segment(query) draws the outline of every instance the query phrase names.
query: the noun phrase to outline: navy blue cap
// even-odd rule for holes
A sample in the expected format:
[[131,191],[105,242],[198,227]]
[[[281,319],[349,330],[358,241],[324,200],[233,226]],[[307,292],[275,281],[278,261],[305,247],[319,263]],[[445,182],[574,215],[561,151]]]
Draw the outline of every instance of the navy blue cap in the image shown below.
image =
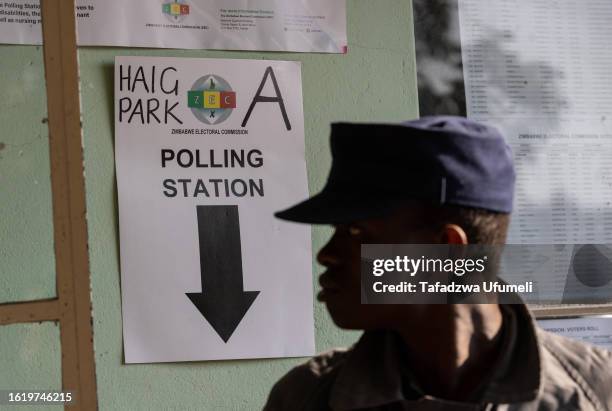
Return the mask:
[[448,116],[431,116],[398,124],[332,123],[331,141],[332,165],[326,185],[320,193],[290,208],[275,214],[279,218],[292,221],[316,224],[337,224],[383,216],[393,211],[410,199],[435,205],[447,204],[487,210],[502,213],[510,213],[512,209],[515,175],[511,151],[504,138],[497,129],[462,117]]

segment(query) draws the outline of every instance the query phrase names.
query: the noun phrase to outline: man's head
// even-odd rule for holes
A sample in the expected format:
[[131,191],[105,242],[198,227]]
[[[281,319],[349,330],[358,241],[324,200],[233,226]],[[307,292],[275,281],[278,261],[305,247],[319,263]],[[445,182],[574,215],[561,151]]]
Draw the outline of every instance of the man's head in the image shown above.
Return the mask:
[[325,246],[318,252],[317,260],[326,269],[318,280],[322,288],[318,295],[318,300],[325,303],[335,323],[342,328],[353,329],[363,329],[392,328],[399,323],[405,324],[411,320],[419,321],[424,314],[427,307],[414,305],[369,305],[361,304],[361,265],[360,253],[362,244],[504,244],[509,218],[508,214],[455,206],[430,207],[420,204],[406,204],[387,216],[335,225],[334,234]]
[[397,125],[363,124],[333,124],[331,138],[333,165],[326,186],[320,193],[287,210],[277,213],[278,217],[292,221],[335,225],[335,233],[318,254],[318,262],[327,269],[320,277],[321,290],[318,299],[325,302],[334,322],[342,328],[359,329],[394,328],[399,322],[420,321],[427,311],[427,306],[361,305],[360,264],[360,244],[504,244],[513,197],[514,173],[510,151],[503,138],[495,129],[458,117],[429,117]]

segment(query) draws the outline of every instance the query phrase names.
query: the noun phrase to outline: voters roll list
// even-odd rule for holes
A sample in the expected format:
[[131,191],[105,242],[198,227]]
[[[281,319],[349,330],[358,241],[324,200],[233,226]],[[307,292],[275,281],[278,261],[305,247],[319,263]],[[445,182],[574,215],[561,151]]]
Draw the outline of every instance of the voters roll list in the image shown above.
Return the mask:
[[[579,2],[552,0],[458,0],[467,112],[469,117],[495,125],[505,134],[514,154],[517,173],[517,182],[513,214],[508,243],[565,245],[582,244],[612,244],[612,69],[612,3],[608,0],[586,0]],[[570,282],[561,276],[572,273],[571,264],[575,255],[574,247],[559,247],[548,257],[560,294]]]
[[612,69],[612,24],[612,2],[605,0],[588,0],[577,2],[545,0],[460,0],[459,6],[468,116],[495,124],[504,132],[514,152],[518,176],[514,218],[510,235],[512,241],[526,243],[612,243]]

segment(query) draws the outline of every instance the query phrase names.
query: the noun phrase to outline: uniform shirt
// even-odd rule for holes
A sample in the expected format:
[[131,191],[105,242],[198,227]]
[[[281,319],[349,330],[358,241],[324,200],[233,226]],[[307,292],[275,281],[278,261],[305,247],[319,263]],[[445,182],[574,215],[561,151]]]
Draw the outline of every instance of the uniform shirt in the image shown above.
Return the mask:
[[504,316],[500,354],[480,386],[467,402],[450,401],[428,395],[421,390],[408,369],[404,365],[401,342],[394,333],[384,331],[366,332],[354,346],[347,350],[334,350],[315,357],[290,371],[273,387],[264,411],[327,411],[369,410],[376,411],[446,411],[550,411],[555,410],[612,411],[612,353],[598,348],[546,332],[538,328],[524,305],[501,305]]

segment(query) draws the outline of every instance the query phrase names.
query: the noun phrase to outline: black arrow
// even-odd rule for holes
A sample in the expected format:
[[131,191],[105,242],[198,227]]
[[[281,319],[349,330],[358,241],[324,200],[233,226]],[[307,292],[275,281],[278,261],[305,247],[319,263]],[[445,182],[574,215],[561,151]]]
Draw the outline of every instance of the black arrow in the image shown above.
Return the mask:
[[202,293],[185,293],[188,297],[224,341],[228,341],[258,295],[260,291],[244,291],[241,252],[239,217],[237,204],[229,206],[197,206],[197,213],[199,240],[200,266],[202,289]]

